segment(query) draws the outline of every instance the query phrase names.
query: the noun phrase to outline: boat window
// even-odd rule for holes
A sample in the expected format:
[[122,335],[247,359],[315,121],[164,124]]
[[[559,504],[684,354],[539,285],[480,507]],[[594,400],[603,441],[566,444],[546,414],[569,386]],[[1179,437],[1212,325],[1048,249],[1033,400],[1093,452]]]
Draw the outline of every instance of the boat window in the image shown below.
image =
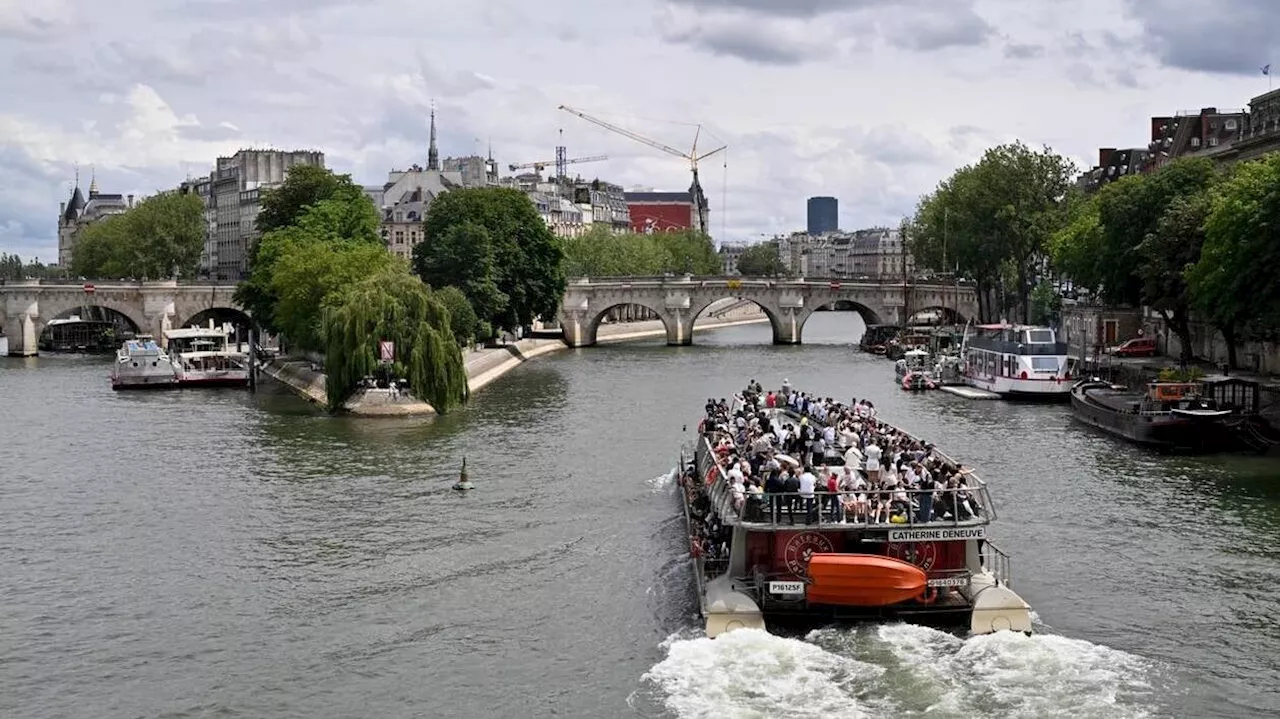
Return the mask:
[[1059,370],[1059,361],[1057,357],[1047,356],[1032,356],[1031,361],[1033,370],[1039,372],[1044,372],[1048,371],[1055,372]]
[[1046,329],[1040,329],[1038,330],[1030,330],[1028,333],[1030,343],[1037,344],[1052,343],[1054,342],[1053,331]]

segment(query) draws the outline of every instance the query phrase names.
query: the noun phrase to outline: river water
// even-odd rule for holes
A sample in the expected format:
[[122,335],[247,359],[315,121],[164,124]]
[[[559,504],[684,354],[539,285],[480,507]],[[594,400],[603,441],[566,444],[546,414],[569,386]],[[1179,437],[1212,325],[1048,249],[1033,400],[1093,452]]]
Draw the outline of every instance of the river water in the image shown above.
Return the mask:
[[[969,401],[941,393],[909,395],[894,388],[890,363],[851,350],[862,324],[850,313],[821,313],[810,320],[803,347],[771,347],[767,326],[745,326],[698,335],[695,347],[668,348],[655,341],[573,350],[536,359],[479,392],[468,409],[440,419],[359,419],[326,417],[281,390],[113,394],[102,358],[0,359],[0,715],[16,717],[1054,717],[1260,717],[1280,714],[1280,487],[1276,463],[1250,458],[1156,457],[1073,424],[1065,407]],[[786,376],[799,388],[874,399],[883,417],[933,441],[991,482],[1000,517],[991,534],[1013,557],[1014,581],[1041,621],[1037,635],[960,636],[904,624],[828,629],[792,638],[740,631],[712,641],[700,636],[676,495],[667,475],[707,396],[726,396],[752,378],[775,387]],[[478,488],[465,496],[449,489],[464,455]]]

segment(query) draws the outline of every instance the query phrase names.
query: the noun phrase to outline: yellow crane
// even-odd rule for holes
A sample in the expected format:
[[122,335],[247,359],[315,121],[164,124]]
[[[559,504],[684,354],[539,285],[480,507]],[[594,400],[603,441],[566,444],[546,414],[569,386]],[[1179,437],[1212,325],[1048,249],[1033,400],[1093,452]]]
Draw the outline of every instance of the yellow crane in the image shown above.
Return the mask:
[[699,180],[698,162],[726,149],[727,145],[699,155],[697,145],[701,130],[701,125],[697,125],[697,130],[690,150],[686,152],[595,117],[565,105],[561,105],[558,109],[568,112],[596,125],[633,140],[664,152],[687,160],[690,164],[692,176],[692,183],[689,190],[696,207],[698,219],[698,229],[705,234],[708,232],[707,221],[708,203]]

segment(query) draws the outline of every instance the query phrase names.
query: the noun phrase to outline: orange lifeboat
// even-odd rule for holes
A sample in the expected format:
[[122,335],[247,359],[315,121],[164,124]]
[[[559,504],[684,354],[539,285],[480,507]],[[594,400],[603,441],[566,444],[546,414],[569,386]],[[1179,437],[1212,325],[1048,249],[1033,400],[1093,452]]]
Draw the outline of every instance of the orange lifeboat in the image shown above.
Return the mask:
[[921,597],[927,588],[927,577],[924,571],[910,563],[887,556],[864,554],[819,553],[812,555],[808,565],[808,573],[811,580],[806,592],[807,600],[812,603],[849,606],[886,606]]

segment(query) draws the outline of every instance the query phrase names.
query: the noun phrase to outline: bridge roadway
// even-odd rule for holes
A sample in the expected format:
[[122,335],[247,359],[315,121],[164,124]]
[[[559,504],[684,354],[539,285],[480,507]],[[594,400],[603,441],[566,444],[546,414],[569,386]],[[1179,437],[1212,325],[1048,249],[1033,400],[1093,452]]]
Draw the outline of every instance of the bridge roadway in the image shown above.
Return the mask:
[[[571,347],[595,345],[597,330],[608,309],[629,303],[651,309],[665,323],[668,345],[690,345],[694,320],[713,302],[730,297],[755,302],[770,319],[775,344],[800,344],[804,323],[816,309],[842,303],[858,311],[868,324],[897,323],[908,314],[929,309],[943,309],[964,319],[978,314],[973,288],[940,283],[853,282],[845,280],[724,277],[695,277],[689,275],[662,277],[571,278],[557,318],[565,341]],[[84,307],[103,307],[122,314],[140,331],[161,338],[166,330],[187,325],[196,316],[209,310],[244,311],[234,300],[235,281],[119,281],[11,280],[0,283],[0,329],[7,335],[10,355],[35,355],[39,337],[49,320],[70,315]]]

